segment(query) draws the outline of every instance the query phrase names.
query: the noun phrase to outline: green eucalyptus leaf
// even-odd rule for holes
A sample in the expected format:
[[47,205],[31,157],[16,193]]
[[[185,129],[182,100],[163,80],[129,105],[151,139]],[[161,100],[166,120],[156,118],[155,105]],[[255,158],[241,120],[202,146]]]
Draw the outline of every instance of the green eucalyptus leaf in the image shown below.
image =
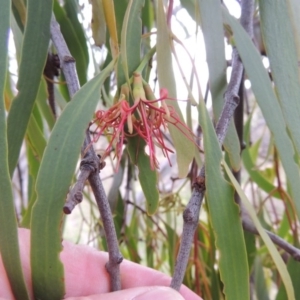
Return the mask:
[[287,299],[290,300],[295,299],[293,286],[292,283],[291,278],[287,270],[287,268],[281,256],[273,243],[267,234],[265,230],[261,225],[256,213],[245,194],[241,188],[239,184],[234,177],[230,169],[223,160],[223,164],[227,174],[229,177],[231,182],[239,195],[243,205],[247,211],[255,226],[258,232],[265,244],[273,260],[280,275],[287,292]]
[[199,117],[204,139],[205,161],[205,173],[206,197],[209,209],[209,214],[214,232],[216,246],[220,254],[219,268],[222,281],[224,285],[224,292],[226,299],[248,299],[250,291],[249,288],[249,274],[243,230],[239,213],[239,208],[234,201],[234,191],[232,187],[224,178],[220,168],[222,154],[213,125],[210,119],[203,100],[199,106],[200,113]]
[[[199,11],[201,18],[201,28],[203,32],[205,42],[207,62],[209,71],[209,85],[212,97],[213,109],[215,121],[216,123],[218,120],[224,105],[224,95],[227,85],[226,73],[227,65],[225,57],[224,38],[224,34],[222,18],[221,4],[219,0],[208,1],[204,0],[199,0]],[[224,147],[229,156],[231,167],[236,171],[240,169],[240,144],[234,124],[233,119],[231,119],[224,143]]]
[[14,202],[12,190],[12,185],[9,172],[8,159],[7,129],[5,108],[4,101],[4,90],[6,79],[7,63],[8,41],[10,14],[10,1],[6,0],[1,2],[0,17],[0,167],[0,239],[0,250],[3,264],[13,293],[16,299],[20,300],[22,299],[27,300],[29,298],[24,279],[21,265],[18,239],[17,222],[15,212]]
[[151,169],[149,156],[145,152],[145,148],[146,144],[144,140],[136,136],[137,137],[132,137],[128,139],[128,145],[127,147],[132,163],[137,165],[139,172],[138,177],[145,197],[147,202],[147,212],[150,216],[155,213],[158,207],[159,195],[157,185],[158,180],[157,171]]
[[123,70],[127,83],[129,80],[129,78],[132,74],[138,67],[140,63],[140,56],[141,38],[142,30],[141,11],[144,4],[145,0],[130,0],[127,7],[123,21],[121,36],[121,58]]
[[225,22],[229,24],[233,32],[237,49],[242,60],[248,77],[251,82],[251,86],[259,106],[263,114],[267,124],[274,138],[275,144],[289,183],[292,196],[297,212],[298,218],[300,218],[300,183],[299,168],[294,159],[295,154],[294,147],[287,131],[285,120],[276,96],[274,92],[268,75],[262,63],[261,58],[251,39],[236,19],[231,16],[227,11],[223,10],[223,15]]
[[8,141],[9,163],[10,174],[12,174],[17,163],[21,146],[26,130],[37,94],[46,59],[50,36],[50,22],[52,11],[52,0],[41,1],[27,0],[27,20],[25,28],[22,50],[21,62],[19,70],[19,79],[17,85],[18,93],[16,97],[13,101],[10,110],[7,123],[8,129]]
[[[252,113],[251,115],[246,123],[244,127],[244,137],[246,144],[246,148],[243,150],[242,154],[242,158],[244,166],[248,173],[251,179],[252,180],[263,190],[267,193],[272,193],[272,196],[280,199],[281,197],[277,190],[275,193],[276,188],[271,182],[266,179],[256,167],[255,162],[252,155],[250,154],[254,152],[252,151],[255,146],[260,144],[261,143],[257,143],[254,145],[250,146],[250,128],[252,117]],[[254,149],[256,153],[258,149]]]
[[[169,97],[176,99],[176,85],[174,73],[172,65],[172,56],[170,43],[172,42],[169,29],[168,29],[162,0],[158,0],[157,9],[157,47],[156,45],[157,52],[157,71],[159,84],[161,88],[167,88]],[[174,126],[170,124],[168,127],[175,147],[178,167],[179,177],[186,177],[189,167],[189,165],[194,157],[195,149],[193,142],[183,133]],[[173,106],[181,121],[184,123],[183,117],[177,101],[166,100],[167,104]]]
[[[298,61],[299,63],[300,59],[300,24],[298,20],[300,13],[300,2],[297,0],[289,0],[288,3],[290,9],[289,10],[289,17],[292,21],[293,24],[294,38],[296,44]],[[299,80],[300,78],[300,69],[298,73],[299,75]]]
[[[295,293],[295,299],[299,299],[300,295],[300,288],[298,280],[299,277],[300,279],[300,264],[295,262],[295,260],[291,257],[290,257],[287,263],[287,268],[288,270],[292,280]],[[283,300],[287,299],[287,295],[286,290],[284,284],[281,284],[279,288],[276,300]]]
[[268,289],[266,285],[266,282],[263,270],[262,260],[258,255],[255,259],[254,266],[253,278],[254,280],[255,290],[257,299],[265,300],[269,300]]
[[299,156],[300,154],[300,132],[298,127],[300,118],[300,105],[299,101],[300,89],[300,83],[298,73],[298,63],[296,41],[294,36],[292,19],[290,17],[290,8],[287,1],[259,1],[260,13],[260,21],[261,30],[272,73],[272,76],[277,94],[286,124]]
[[64,286],[64,281],[63,266],[59,259],[59,254],[62,249],[61,241],[62,209],[80,152],[80,149],[83,143],[86,129],[91,119],[98,101],[99,101],[100,89],[106,77],[109,76],[115,62],[111,62],[111,64],[97,76],[82,87],[74,96],[73,100],[68,104],[60,117],[55,124],[43,157],[38,176],[36,185],[37,199],[33,207],[31,225],[31,266],[33,287],[35,298],[48,299],[62,299],[65,293]]

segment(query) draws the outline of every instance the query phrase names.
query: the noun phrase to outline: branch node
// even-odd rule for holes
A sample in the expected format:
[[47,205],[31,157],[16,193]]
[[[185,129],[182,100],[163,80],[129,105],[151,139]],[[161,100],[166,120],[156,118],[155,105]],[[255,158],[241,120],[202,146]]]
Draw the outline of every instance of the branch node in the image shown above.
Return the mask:
[[193,211],[189,208],[186,208],[183,213],[183,218],[185,223],[192,223],[194,220],[194,215]]
[[63,57],[63,61],[66,63],[71,63],[75,62],[75,61],[74,57],[66,55]]
[[89,171],[90,173],[95,172],[99,170],[100,170],[100,163],[98,159],[96,162],[96,159],[88,157],[83,159],[82,160],[80,163],[80,170],[83,171]]
[[200,192],[205,190],[206,189],[205,182],[205,177],[200,175],[200,176],[197,177],[195,181],[192,185],[192,188],[196,189]]

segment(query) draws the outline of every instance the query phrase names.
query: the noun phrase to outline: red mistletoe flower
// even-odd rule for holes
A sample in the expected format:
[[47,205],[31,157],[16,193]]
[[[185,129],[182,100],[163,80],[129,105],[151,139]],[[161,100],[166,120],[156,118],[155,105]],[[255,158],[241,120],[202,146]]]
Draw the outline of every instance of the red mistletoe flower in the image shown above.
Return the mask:
[[[165,144],[162,130],[167,130],[169,124],[171,124],[181,131],[185,135],[194,142],[192,132],[180,118],[172,106],[168,106],[164,101],[168,99],[168,93],[166,89],[161,89],[161,98],[155,99],[152,90],[148,84],[143,84],[142,76],[138,73],[134,73],[133,80],[133,96],[134,104],[130,107],[124,95],[121,95],[119,101],[108,110],[98,110],[95,115],[95,119],[92,123],[97,125],[95,141],[103,134],[111,136],[109,144],[104,153],[103,159],[109,154],[113,146],[115,147],[115,154],[117,158],[117,167],[119,166],[125,137],[135,136],[137,135],[145,141],[149,148],[150,164],[153,170],[159,167],[155,152],[155,146],[159,147],[168,159],[170,165],[169,153],[174,152],[169,148]],[[146,93],[147,95],[149,99],[146,98]],[[158,106],[159,102],[162,105]]]

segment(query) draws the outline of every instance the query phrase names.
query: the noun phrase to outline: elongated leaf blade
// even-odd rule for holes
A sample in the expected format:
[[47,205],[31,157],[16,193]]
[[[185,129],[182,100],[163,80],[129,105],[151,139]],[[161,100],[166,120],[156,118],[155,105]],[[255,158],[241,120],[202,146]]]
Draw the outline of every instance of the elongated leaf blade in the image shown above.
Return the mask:
[[129,78],[139,65],[140,61],[140,54],[141,38],[142,30],[141,11],[144,4],[145,0],[130,0],[124,17],[121,35],[121,54],[123,70],[124,71],[127,82]]
[[[163,1],[159,0],[157,4],[157,47],[156,45],[157,53],[157,68],[159,84],[161,88],[167,88],[170,98],[176,98],[176,85],[174,73],[172,65],[172,56],[170,42],[171,44],[170,33],[166,21],[166,17],[163,5]],[[179,177],[185,177],[188,171],[189,165],[194,157],[194,151],[191,150],[195,148],[192,142],[180,131],[174,126],[170,124],[169,129],[176,151],[176,155],[178,167]],[[184,122],[181,111],[177,102],[178,101],[167,101],[168,105],[173,106],[182,122]]]
[[8,138],[9,166],[10,174],[12,174],[18,160],[20,149],[25,133],[30,116],[37,94],[47,54],[50,36],[50,22],[52,11],[52,0],[47,0],[43,1],[27,0],[27,19],[23,42],[18,84],[17,83],[18,94],[13,101],[8,118]]
[[248,212],[258,232],[263,240],[269,251],[270,255],[271,255],[279,273],[280,273],[283,282],[285,286],[288,297],[289,300],[295,299],[293,287],[291,279],[286,266],[281,256],[273,243],[261,225],[252,206],[246,196],[227,165],[224,160],[223,164],[232,184],[233,184],[236,190],[239,195],[244,206]]
[[297,211],[298,219],[300,216],[300,184],[299,169],[294,160],[295,151],[292,143],[288,135],[284,118],[276,96],[273,91],[269,77],[261,61],[261,58],[253,43],[245,31],[237,21],[227,12],[223,10],[225,22],[229,24],[234,34],[235,42],[249,79],[251,82],[252,89],[269,128],[274,137],[275,144],[277,148],[284,169],[291,188],[292,197]]
[[[289,0],[288,2],[287,0],[290,9],[289,10],[289,19],[291,19],[293,26],[294,38],[297,50],[298,63],[300,60],[300,24],[298,20],[299,19],[300,11],[300,2],[297,0]],[[298,70],[299,78],[300,81],[300,70]]]
[[15,213],[14,203],[12,191],[12,185],[9,172],[8,163],[7,127],[4,100],[4,90],[6,79],[7,62],[8,40],[10,17],[10,1],[6,0],[1,2],[0,19],[0,167],[0,239],[0,250],[3,264],[11,286],[14,295],[16,299],[29,299],[28,293],[25,284],[21,266],[18,240],[17,223]]
[[158,207],[159,196],[157,186],[158,178],[156,170],[151,170],[150,162],[150,158],[145,152],[145,146],[146,144],[144,140],[138,137],[133,137],[128,140],[128,151],[130,155],[131,161],[138,166],[139,172],[138,176],[144,194],[146,199],[147,205],[147,212],[150,216],[155,213]]
[[[215,122],[217,122],[224,105],[224,94],[227,86],[226,73],[227,65],[225,57],[224,38],[221,5],[220,1],[216,0],[211,1],[201,0],[199,2],[199,11],[201,18],[201,26],[203,33],[205,42],[207,62],[209,71],[209,84],[212,97],[213,107]],[[240,146],[233,120],[231,120],[224,143],[224,147],[229,155],[231,166],[236,171],[240,169]]]
[[73,30],[68,32],[64,35],[65,39],[68,38],[69,42],[68,46],[72,55],[74,54],[76,61],[76,68],[78,73],[78,77],[81,85],[85,84],[87,80],[87,72],[89,61],[89,57],[87,45],[87,42],[83,28],[78,19],[78,2],[75,0],[69,0],[64,2],[64,7],[66,14],[66,20],[70,26],[69,29]]
[[239,299],[247,299],[249,294],[249,274],[246,250],[242,226],[239,214],[239,209],[234,200],[232,187],[224,179],[220,167],[222,156],[221,150],[211,121],[203,101],[201,101],[199,106],[200,108],[200,124],[203,131],[205,155],[205,172],[206,180],[205,180],[209,213],[216,240],[216,246],[220,253],[219,270],[220,268],[221,279],[224,284],[224,291],[226,298],[234,300]]
[[300,111],[300,104],[299,100],[300,90],[300,84],[298,74],[298,64],[297,53],[293,29],[292,21],[289,14],[289,9],[287,1],[259,1],[261,26],[261,31],[269,60],[276,91],[285,120],[296,149],[299,156],[300,152],[300,133],[299,129]]
[[280,199],[281,197],[278,191],[274,192],[276,188],[273,184],[264,177],[259,170],[257,170],[255,163],[252,158],[251,155],[250,134],[250,126],[252,118],[252,114],[244,126],[244,139],[246,143],[246,147],[243,151],[242,154],[243,164],[249,175],[254,182],[263,190],[267,193],[272,193],[272,196]]
[[62,299],[64,295],[64,282],[63,267],[59,259],[59,254],[62,249],[61,240],[62,209],[79,155],[84,138],[86,129],[91,119],[100,95],[100,89],[105,79],[111,73],[113,66],[112,62],[107,68],[83,87],[75,94],[74,98],[66,107],[61,116],[56,123],[54,127],[43,157],[38,176],[36,185],[37,199],[32,211],[31,230],[31,260],[32,278],[34,294],[36,299]]

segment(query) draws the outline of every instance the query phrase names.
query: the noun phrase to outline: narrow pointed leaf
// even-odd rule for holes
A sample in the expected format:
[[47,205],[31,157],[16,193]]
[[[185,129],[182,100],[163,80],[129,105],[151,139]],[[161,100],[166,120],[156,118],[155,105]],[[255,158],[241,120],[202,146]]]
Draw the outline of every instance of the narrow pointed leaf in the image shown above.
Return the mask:
[[261,225],[252,206],[238,183],[234,177],[231,171],[224,160],[223,164],[225,168],[226,172],[240,197],[242,202],[254,224],[259,234],[267,247],[269,252],[272,257],[275,264],[285,286],[287,294],[289,300],[295,299],[293,285],[285,263],[282,258],[275,246]]
[[132,163],[136,164],[139,170],[139,174],[138,175],[141,186],[146,199],[147,207],[147,212],[150,216],[155,213],[158,207],[159,196],[157,186],[158,178],[156,170],[152,170],[150,164],[150,157],[146,154],[144,149],[146,144],[145,141],[138,137],[133,137],[128,140],[128,150]]
[[[157,69],[160,88],[167,88],[170,98],[176,98],[176,85],[174,73],[172,65],[172,56],[170,43],[171,43],[170,33],[166,21],[166,17],[163,5],[163,1],[159,0],[157,4],[157,47],[156,45],[157,53]],[[170,124],[169,129],[176,152],[177,163],[178,165],[179,177],[184,177],[188,174],[189,165],[194,157],[194,151],[190,150],[194,148],[193,143],[181,132],[174,126]],[[184,122],[181,111],[177,102],[175,101],[167,101],[168,105],[172,105],[178,114],[182,122]]]
[[33,106],[36,98],[47,54],[50,37],[50,22],[52,11],[52,0],[47,0],[43,1],[27,0],[27,19],[23,41],[21,61],[19,72],[19,78],[17,86],[18,93],[12,104],[8,118],[8,137],[9,167],[11,176],[17,163],[21,146]]
[[259,1],[261,25],[261,30],[272,73],[272,77],[275,84],[275,87],[282,111],[288,128],[298,154],[300,156],[300,133],[299,129],[300,111],[300,104],[299,100],[300,90],[300,83],[298,75],[298,65],[297,52],[292,21],[289,14],[289,6],[287,1]]
[[15,298],[19,300],[23,299],[25,300],[29,299],[28,293],[26,288],[21,266],[18,241],[17,222],[15,212],[14,202],[8,164],[8,155],[6,113],[4,103],[4,90],[6,79],[7,62],[8,42],[10,15],[10,8],[11,4],[9,0],[1,1],[0,18],[0,167],[0,239],[0,250],[3,264],[11,286]]
[[246,143],[246,148],[243,150],[242,155],[243,164],[249,175],[254,182],[263,190],[267,193],[272,193],[272,197],[278,198],[281,199],[281,197],[278,191],[274,192],[276,188],[273,184],[264,177],[259,170],[257,170],[255,163],[252,158],[251,155],[250,134],[250,126],[252,118],[252,114],[244,126],[244,139]]
[[56,123],[54,127],[44,154],[42,162],[40,167],[36,185],[37,199],[32,211],[31,230],[31,265],[33,286],[34,294],[36,299],[62,299],[64,295],[64,281],[63,266],[59,259],[59,254],[62,249],[61,240],[62,209],[80,152],[81,147],[84,139],[86,129],[91,119],[100,95],[100,89],[105,79],[111,73],[114,64],[112,63],[96,77],[89,82],[76,93],[73,100],[67,105],[61,116]]
[[140,54],[141,38],[142,30],[141,11],[144,4],[145,0],[130,0],[124,17],[121,35],[121,55],[123,70],[124,71],[126,80],[128,81],[133,72],[137,69],[140,63]]
[[232,186],[225,180],[221,171],[221,163],[222,155],[215,131],[203,101],[201,101],[199,106],[200,108],[200,124],[203,131],[205,156],[205,174],[206,178],[205,182],[206,186],[207,200],[210,218],[214,232],[216,242],[216,246],[220,254],[219,268],[222,282],[224,283],[224,291],[226,299],[230,300],[243,299],[249,298],[249,274],[246,250],[242,226],[239,214],[239,209],[237,205],[234,201]]
[[288,181],[290,185],[292,197],[297,211],[298,218],[300,218],[300,184],[299,169],[294,160],[295,150],[287,132],[286,125],[281,109],[273,89],[268,75],[262,63],[260,55],[254,45],[252,41],[236,19],[233,18],[227,11],[223,10],[223,15],[225,22],[229,24],[234,34],[235,42],[249,79],[251,82],[251,86],[264,117],[269,128],[274,137],[275,144],[279,154],[282,164],[287,176]]
[[[222,18],[221,3],[217,0],[210,1],[201,0],[199,2],[199,11],[201,18],[201,26],[203,33],[205,42],[207,62],[209,71],[209,84],[212,97],[213,107],[215,122],[217,122],[224,105],[224,95],[227,85],[226,75],[227,63],[225,58],[224,37],[224,32]],[[233,121],[231,120],[224,143],[224,147],[229,156],[232,168],[236,171],[240,169],[240,146],[239,141]],[[214,22],[211,21],[213,18]]]
[[[300,24],[298,20],[299,19],[300,11],[300,2],[297,0],[290,0],[288,1],[287,1],[290,8],[289,11],[289,16],[292,21],[293,25],[294,37],[297,50],[298,63],[300,60]],[[299,81],[300,79],[300,70],[298,70],[298,71]]]

